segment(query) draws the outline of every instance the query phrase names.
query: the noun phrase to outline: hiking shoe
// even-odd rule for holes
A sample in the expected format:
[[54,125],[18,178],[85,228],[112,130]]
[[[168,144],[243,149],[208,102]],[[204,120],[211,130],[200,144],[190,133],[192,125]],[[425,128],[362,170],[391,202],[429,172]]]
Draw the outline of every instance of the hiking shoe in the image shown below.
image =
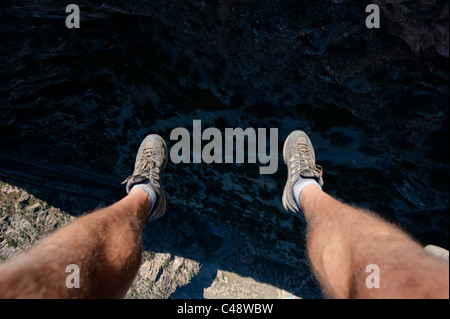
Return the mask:
[[284,190],[282,200],[283,205],[286,210],[294,212],[300,212],[299,208],[294,198],[293,192],[293,188],[299,177],[316,179],[315,180],[322,188],[323,184],[322,173],[323,175],[322,167],[315,164],[315,156],[314,149],[310,140],[304,131],[294,131],[286,139],[283,150],[283,157],[288,169],[288,175],[286,184]]
[[157,199],[147,219],[147,223],[162,217],[166,212],[167,204],[164,189],[162,183],[162,174],[168,162],[168,157],[167,146],[164,140],[160,135],[153,134],[146,137],[141,144],[136,157],[135,166],[133,174],[126,179],[122,184],[126,184],[126,190],[128,194],[134,185],[141,184],[150,183],[157,195]]

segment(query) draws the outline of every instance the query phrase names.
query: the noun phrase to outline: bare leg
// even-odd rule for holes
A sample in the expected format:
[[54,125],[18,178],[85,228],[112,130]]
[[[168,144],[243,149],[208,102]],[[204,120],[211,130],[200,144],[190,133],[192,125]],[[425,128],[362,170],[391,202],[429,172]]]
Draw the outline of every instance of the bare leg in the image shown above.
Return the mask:
[[[145,191],[141,189],[135,189],[128,196],[111,206],[83,216],[48,237],[29,251],[10,260],[0,265],[0,298],[120,298],[125,295],[132,283],[140,266],[141,258],[141,233],[149,210],[151,206],[151,200]],[[76,264],[80,270],[80,288],[66,288],[66,278],[71,274],[66,272],[66,267],[70,264]]]
[[[423,248],[402,231],[379,218],[373,214],[344,204],[332,198],[314,185],[307,185],[300,194],[300,203],[308,224],[308,252],[313,268],[320,283],[329,297],[342,298],[449,298],[449,268],[448,264],[426,253]],[[373,288],[369,289],[366,285],[366,278],[371,274],[365,270],[370,263],[378,266],[380,271],[380,288]]]

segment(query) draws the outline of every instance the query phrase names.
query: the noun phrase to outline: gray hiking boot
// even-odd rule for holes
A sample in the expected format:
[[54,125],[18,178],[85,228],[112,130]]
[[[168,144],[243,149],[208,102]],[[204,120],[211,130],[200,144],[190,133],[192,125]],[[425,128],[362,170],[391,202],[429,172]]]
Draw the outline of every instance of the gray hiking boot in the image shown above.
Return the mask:
[[282,200],[283,205],[286,210],[294,212],[298,212],[300,211],[293,195],[293,188],[299,177],[306,178],[311,178],[316,180],[320,186],[323,186],[322,173],[323,175],[322,167],[315,164],[315,156],[314,149],[310,140],[306,134],[302,131],[294,131],[286,139],[283,150],[283,157],[288,169],[288,175],[286,184],[284,190]]
[[135,166],[133,174],[126,179],[122,184],[126,184],[126,190],[128,194],[134,185],[146,183],[150,182],[157,195],[157,200],[147,219],[147,223],[162,217],[165,214],[167,206],[166,198],[163,186],[161,182],[162,178],[162,174],[168,162],[168,157],[167,146],[164,140],[160,135],[153,134],[146,137],[141,144],[136,157]]

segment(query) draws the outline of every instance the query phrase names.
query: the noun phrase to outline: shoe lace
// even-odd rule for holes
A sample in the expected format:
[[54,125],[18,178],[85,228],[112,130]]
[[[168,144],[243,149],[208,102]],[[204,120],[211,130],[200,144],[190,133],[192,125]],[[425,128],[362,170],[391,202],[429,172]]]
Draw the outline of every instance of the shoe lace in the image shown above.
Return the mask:
[[135,173],[127,178],[122,184],[126,184],[130,180],[135,177],[143,176],[149,179],[156,187],[160,187],[159,181],[160,177],[160,168],[162,164],[157,158],[157,154],[153,148],[149,148],[143,150],[142,156],[135,170]]
[[297,142],[294,149],[296,152],[291,158],[291,168],[293,169],[292,174],[293,178],[297,179],[301,171],[308,170],[310,171],[317,177],[321,176],[323,170],[321,166],[314,163],[313,159],[309,153],[308,145],[304,143]]

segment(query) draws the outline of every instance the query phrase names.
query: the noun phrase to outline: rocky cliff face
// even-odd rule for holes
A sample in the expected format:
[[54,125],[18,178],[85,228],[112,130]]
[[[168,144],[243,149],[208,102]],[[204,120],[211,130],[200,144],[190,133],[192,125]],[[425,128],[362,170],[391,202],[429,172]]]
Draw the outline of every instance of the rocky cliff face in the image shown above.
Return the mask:
[[[0,151],[8,156],[33,158],[62,166],[69,166],[121,180],[130,174],[139,142],[150,132],[161,134],[171,147],[170,133],[176,126],[191,129],[193,119],[201,119],[204,127],[279,128],[279,149],[291,130],[302,129],[309,134],[316,148],[317,161],[325,168],[325,190],[338,198],[375,211],[410,232],[424,244],[436,244],[448,248],[448,1],[426,0],[401,2],[373,0],[381,9],[381,29],[367,29],[365,7],[371,1],[255,1],[251,0],[183,1],[78,1],[81,11],[81,29],[70,30],[65,27],[65,6],[58,1],[48,0],[37,3],[29,1],[4,1],[0,13],[1,58],[0,63]],[[223,226],[252,244],[252,254],[295,267],[307,269],[304,248],[305,223],[301,217],[283,212],[281,198],[286,172],[280,152],[278,172],[272,175],[259,175],[257,164],[169,164],[165,180],[171,213],[200,217],[209,223]]]

